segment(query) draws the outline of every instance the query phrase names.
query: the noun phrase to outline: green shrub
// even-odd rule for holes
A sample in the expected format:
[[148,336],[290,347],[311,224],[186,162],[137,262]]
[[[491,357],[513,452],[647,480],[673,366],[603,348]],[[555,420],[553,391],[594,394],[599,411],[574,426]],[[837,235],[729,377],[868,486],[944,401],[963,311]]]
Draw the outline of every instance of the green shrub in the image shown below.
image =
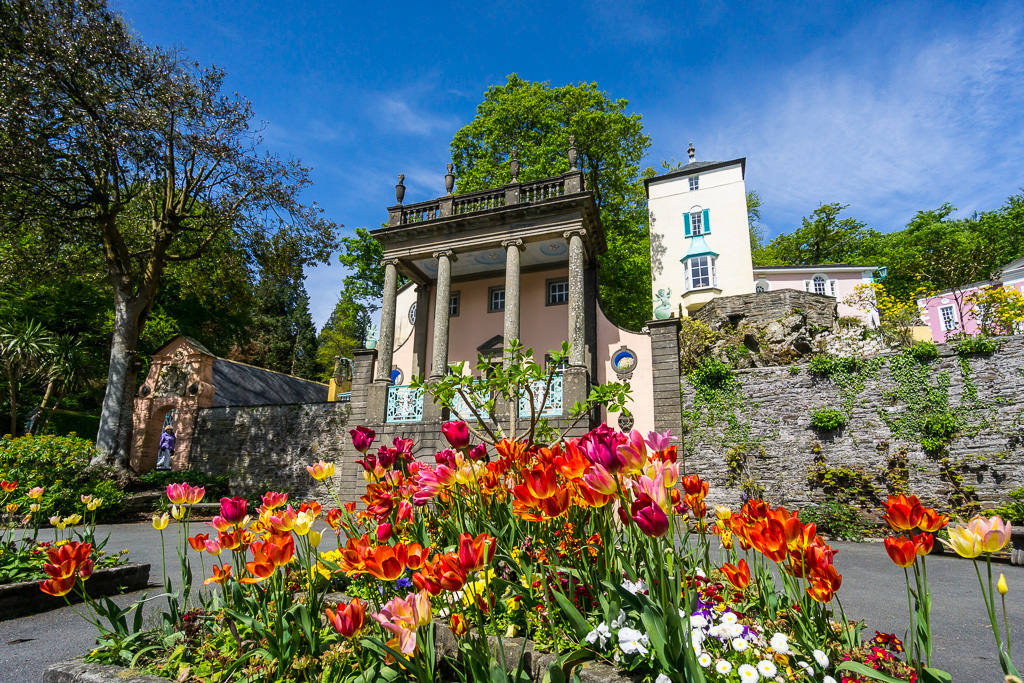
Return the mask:
[[1016,526],[1024,525],[1024,486],[1013,491],[1008,494],[1011,499],[1011,502],[991,510],[984,512],[985,516],[999,515],[1003,520]]
[[800,372],[800,367],[795,365],[789,367],[789,374],[794,376],[799,374]]
[[811,423],[814,428],[820,431],[830,431],[841,427],[846,424],[846,417],[844,412],[840,410],[831,408],[820,408],[811,411]]
[[185,483],[195,486],[205,487],[207,500],[215,500],[228,495],[228,476],[210,476],[198,471],[188,470],[166,472],[153,470],[141,476],[142,481],[150,488],[165,489],[168,484],[177,483]]
[[835,356],[827,354],[820,354],[813,357],[809,365],[809,369],[811,373],[827,377],[843,373],[848,374],[856,372],[864,365],[864,360],[855,357]]
[[998,342],[995,340],[985,335],[981,335],[973,336],[965,334],[957,338],[954,343],[957,354],[961,356],[991,354],[998,350]]
[[828,500],[819,505],[809,506],[797,514],[799,519],[803,524],[815,523],[818,533],[824,533],[843,540],[862,540],[867,530],[858,511],[849,505],[833,500]]
[[15,501],[24,510],[32,502],[23,495],[32,487],[43,487],[45,492],[40,504],[47,515],[58,513],[64,515],[84,512],[79,496],[89,494],[103,498],[103,504],[97,511],[97,517],[110,517],[120,511],[124,495],[111,481],[105,468],[89,468],[89,463],[95,452],[92,442],[72,435],[66,436],[43,435],[38,437],[28,436],[14,438],[7,436],[0,438],[0,478],[18,482]]
[[919,363],[924,364],[935,360],[939,358],[939,351],[937,346],[934,342],[917,341],[905,350],[905,353]]
[[732,386],[735,381],[732,370],[728,363],[714,359],[706,359],[695,368],[689,375],[689,380],[695,387],[716,390],[723,390]]

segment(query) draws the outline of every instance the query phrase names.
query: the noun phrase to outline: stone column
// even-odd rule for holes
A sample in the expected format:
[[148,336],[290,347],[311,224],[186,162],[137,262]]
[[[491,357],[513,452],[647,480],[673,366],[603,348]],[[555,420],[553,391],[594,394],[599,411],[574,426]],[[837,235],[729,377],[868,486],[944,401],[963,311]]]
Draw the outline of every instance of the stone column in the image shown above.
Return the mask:
[[376,376],[375,383],[390,384],[393,360],[394,341],[396,316],[397,280],[397,259],[384,259],[385,278],[381,317],[379,340],[379,359]]
[[585,367],[586,350],[585,345],[584,282],[584,253],[583,236],[587,233],[583,228],[564,232],[564,236],[569,242],[568,340],[571,345],[569,359],[569,367]]
[[682,438],[682,402],[680,386],[681,369],[679,356],[680,350],[679,336],[681,328],[681,320],[677,318],[648,321],[647,326],[650,331],[651,349],[651,363],[653,378],[654,427],[659,433],[671,428],[673,435]]
[[415,289],[416,293],[416,318],[414,324],[413,362],[412,375],[419,377],[426,377],[429,369],[426,354],[426,350],[429,316],[429,303],[430,285],[417,285]]
[[503,344],[505,361],[509,359],[509,345],[512,340],[521,341],[520,336],[520,254],[524,247],[522,239],[513,239],[501,242],[506,249],[505,307],[504,314]]
[[434,317],[433,350],[430,378],[442,378],[447,374],[448,362],[450,299],[451,271],[451,263],[456,258],[453,251],[449,250],[434,252],[433,257],[438,260],[438,265]]

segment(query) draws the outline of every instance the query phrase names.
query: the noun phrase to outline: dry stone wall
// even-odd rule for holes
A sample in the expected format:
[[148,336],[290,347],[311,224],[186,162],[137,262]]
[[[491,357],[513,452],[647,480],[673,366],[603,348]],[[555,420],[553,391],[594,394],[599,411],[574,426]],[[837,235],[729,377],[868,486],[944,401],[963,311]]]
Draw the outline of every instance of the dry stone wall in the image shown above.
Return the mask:
[[[939,387],[948,374],[948,405],[966,427],[944,447],[927,453],[919,436],[895,434],[891,423],[906,414],[907,406],[892,399],[900,385],[893,373],[893,356],[881,356],[873,362],[880,367],[862,376],[860,391],[843,390],[834,380],[811,373],[807,365],[741,370],[734,372],[740,392],[733,404],[719,407],[719,415],[687,432],[687,472],[697,472],[711,480],[714,502],[739,503],[744,492],[763,487],[766,499],[798,508],[830,498],[845,499],[872,511],[887,494],[907,491],[945,509],[970,510],[971,500],[985,507],[1004,502],[1007,492],[1024,485],[1024,336],[1001,338],[999,351],[990,355],[969,357],[969,379],[965,382],[959,359],[950,345],[940,346],[940,357],[929,364],[927,384]],[[811,412],[819,407],[849,410],[846,426],[823,434],[811,426]],[[684,422],[692,422],[696,391],[684,377],[683,385]],[[977,390],[977,401],[971,399],[971,385]]]

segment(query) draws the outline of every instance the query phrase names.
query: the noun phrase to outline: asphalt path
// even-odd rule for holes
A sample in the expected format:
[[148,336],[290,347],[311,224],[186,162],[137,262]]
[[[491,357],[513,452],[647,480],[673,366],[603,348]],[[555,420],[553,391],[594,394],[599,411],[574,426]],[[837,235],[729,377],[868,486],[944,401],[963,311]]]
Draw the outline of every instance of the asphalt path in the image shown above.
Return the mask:
[[[928,559],[928,571],[933,597],[932,620],[935,643],[933,665],[951,672],[954,681],[996,683],[1003,681],[991,631],[972,562],[949,556],[933,556]],[[833,543],[839,551],[834,561],[844,580],[839,594],[848,617],[866,621],[864,635],[870,638],[876,629],[903,637],[907,621],[907,605],[903,570],[892,564],[880,543]],[[95,630],[69,607],[21,618],[0,622],[0,683],[34,683],[41,680],[43,669],[49,664],[84,654],[95,645]],[[97,535],[111,534],[107,550],[131,549],[131,561],[151,563],[151,594],[158,592],[162,579],[160,536],[148,523],[101,526]],[[996,575],[1004,573],[1010,588],[1007,604],[1012,633],[1016,635],[1018,654],[1024,650],[1024,568],[1001,564],[992,566]],[[174,550],[174,526],[166,530],[168,545],[167,572],[177,584],[179,571]],[[141,597],[142,592],[114,598],[122,606]],[[163,601],[154,601],[153,610],[158,610]],[[1017,664],[1024,663],[1024,655],[1017,654]]]

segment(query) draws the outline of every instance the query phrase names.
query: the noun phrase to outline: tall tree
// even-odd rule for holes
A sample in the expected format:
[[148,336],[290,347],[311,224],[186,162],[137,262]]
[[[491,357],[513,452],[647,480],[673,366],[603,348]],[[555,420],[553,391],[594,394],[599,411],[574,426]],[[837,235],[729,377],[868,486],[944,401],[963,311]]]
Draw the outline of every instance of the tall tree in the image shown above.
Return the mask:
[[176,51],[148,47],[130,32],[121,16],[107,8],[104,0],[13,0],[0,5],[0,213],[0,231],[18,231],[26,221],[43,218],[68,233],[101,244],[106,274],[113,290],[114,320],[107,380],[94,463],[127,467],[130,453],[133,397],[138,369],[138,343],[168,265],[198,259],[222,233],[234,234],[252,259],[267,258],[282,241],[293,244],[292,262],[325,261],[336,244],[335,225],[323,219],[319,208],[302,204],[298,195],[310,182],[306,167],[262,152],[258,133],[251,128],[252,108],[244,98],[223,94],[224,72],[199,66]]
[[259,282],[255,291],[251,326],[246,347],[234,349],[232,358],[264,368],[309,379],[316,379],[322,374],[317,359],[317,343],[316,332],[309,310],[309,301],[300,272],[289,275],[265,275]]
[[748,218],[748,223],[751,251],[755,265],[761,265],[758,261],[757,254],[763,247],[764,230],[760,223],[761,213],[762,199],[758,192],[751,190],[746,193],[746,199]]
[[16,437],[19,432],[19,417],[20,399],[25,382],[43,370],[45,358],[52,348],[53,338],[38,322],[31,320],[0,325],[0,367],[3,371],[3,379],[7,389],[7,398],[10,417],[8,433]]
[[357,228],[354,235],[344,237],[340,240],[342,248],[339,254],[339,262],[350,271],[343,281],[342,291],[354,302],[359,302],[371,312],[378,309],[383,296],[384,280],[384,270],[381,266],[383,255],[383,246],[364,228]]
[[464,193],[510,183],[511,175],[508,161],[513,148],[519,149],[520,180],[526,181],[568,172],[568,136],[574,136],[587,189],[593,192],[608,239],[608,252],[601,259],[600,291],[605,310],[616,322],[639,329],[650,316],[650,274],[645,195],[642,180],[640,162],[650,145],[650,138],[644,134],[640,114],[627,114],[627,100],[611,98],[594,83],[581,83],[555,87],[548,82],[531,82],[512,74],[504,85],[488,88],[473,120],[457,132],[450,146],[457,177],[457,192]]
[[366,330],[371,318],[369,309],[357,300],[355,296],[347,289],[343,289],[330,317],[321,330],[318,341],[318,360],[323,372],[320,378],[324,381],[329,380],[334,367],[335,357],[351,358],[353,351],[365,344]]
[[878,233],[866,227],[864,223],[851,217],[839,217],[848,205],[832,203],[820,205],[810,216],[802,218],[802,225],[792,233],[780,235],[759,251],[760,265],[786,264],[809,265],[848,262],[855,260],[865,251],[865,242],[877,241]]

